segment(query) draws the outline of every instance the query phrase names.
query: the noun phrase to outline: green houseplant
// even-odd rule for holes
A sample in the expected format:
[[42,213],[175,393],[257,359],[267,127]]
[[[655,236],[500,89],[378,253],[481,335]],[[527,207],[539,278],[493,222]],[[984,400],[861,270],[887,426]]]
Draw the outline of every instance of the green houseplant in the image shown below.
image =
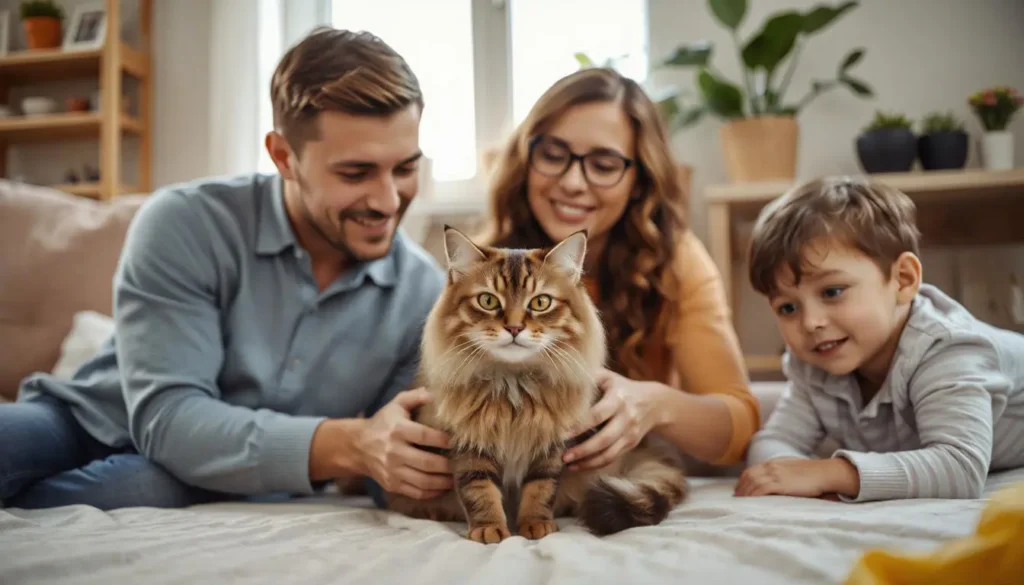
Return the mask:
[[913,121],[902,114],[877,111],[873,119],[862,131],[856,141],[856,149],[862,168],[868,173],[882,173],[905,172],[911,169],[917,156],[917,141],[912,129]]
[[20,17],[22,21],[29,50],[30,49],[43,49],[59,47],[61,43],[61,27],[64,16],[64,12],[62,8],[51,0],[30,0],[20,3]]
[[917,140],[919,160],[923,169],[930,170],[960,169],[965,166],[968,152],[968,137],[965,131],[963,122],[951,113],[930,112],[923,118],[921,126],[921,134]]
[[756,33],[744,40],[740,36],[739,29],[747,13],[748,0],[707,0],[708,8],[717,21],[730,31],[741,66],[742,80],[738,83],[731,82],[710,63],[716,47],[707,40],[683,44],[658,65],[663,68],[697,68],[696,82],[699,98],[696,104],[687,104],[676,91],[659,100],[659,106],[670,128],[674,130],[694,124],[708,113],[725,121],[721,131],[722,144],[729,172],[733,180],[752,180],[794,177],[798,131],[795,118],[803,108],[820,95],[837,88],[846,88],[858,96],[873,97],[873,91],[868,84],[849,73],[865,54],[864,48],[852,49],[839,63],[833,77],[813,81],[810,88],[800,99],[793,101],[789,93],[792,78],[802,50],[809,39],[859,5],[852,0],[835,6],[818,5],[805,12],[790,10],[773,13]]

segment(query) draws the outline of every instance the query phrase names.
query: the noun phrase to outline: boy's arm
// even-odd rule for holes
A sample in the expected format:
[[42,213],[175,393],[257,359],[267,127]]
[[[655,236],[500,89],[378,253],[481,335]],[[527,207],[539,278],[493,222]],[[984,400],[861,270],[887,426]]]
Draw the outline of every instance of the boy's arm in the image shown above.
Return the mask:
[[784,457],[810,458],[825,435],[825,430],[819,417],[811,402],[808,388],[800,380],[791,377],[785,389],[765,424],[764,429],[755,434],[748,452],[748,464],[752,466],[772,459]]
[[832,456],[845,458],[857,468],[860,478],[859,493],[854,497],[842,496],[849,501],[918,498],[979,498],[982,494],[989,467],[993,442],[993,396],[1007,396],[1010,382],[999,370],[996,353],[986,340],[980,339],[956,343],[932,354],[917,368],[908,384],[913,415],[922,448],[890,453],[868,453],[840,450]]

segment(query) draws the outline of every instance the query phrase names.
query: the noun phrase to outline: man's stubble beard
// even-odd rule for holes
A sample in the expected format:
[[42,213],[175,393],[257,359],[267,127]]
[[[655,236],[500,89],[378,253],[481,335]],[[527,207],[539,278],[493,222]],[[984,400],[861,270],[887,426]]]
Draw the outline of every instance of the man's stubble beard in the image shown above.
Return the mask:
[[[296,171],[296,179],[299,189],[299,198],[303,216],[306,221],[319,236],[333,248],[341,254],[344,262],[351,263],[376,260],[380,257],[368,258],[362,258],[352,250],[345,240],[345,215],[357,215],[363,212],[348,213],[342,211],[342,217],[339,217],[337,226],[340,235],[340,239],[333,238],[329,232],[315,217],[307,202],[307,197],[310,192],[308,185],[302,174]],[[385,236],[388,240],[388,250],[390,251],[401,220],[412,199],[400,197],[400,207],[396,214],[394,229],[389,236]],[[329,226],[334,227],[329,212],[325,211],[323,221]],[[378,215],[373,212],[369,212],[370,215]],[[378,242],[370,240],[374,243]]]

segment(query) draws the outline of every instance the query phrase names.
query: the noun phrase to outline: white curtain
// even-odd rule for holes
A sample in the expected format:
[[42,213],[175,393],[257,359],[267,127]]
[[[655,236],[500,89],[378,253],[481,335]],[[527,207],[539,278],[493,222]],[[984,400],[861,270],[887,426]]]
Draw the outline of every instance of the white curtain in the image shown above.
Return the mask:
[[285,49],[327,17],[330,0],[210,0],[211,22],[209,85],[210,114],[208,133],[210,175],[227,175],[274,169],[263,147],[263,137],[272,125],[269,89],[271,75]]

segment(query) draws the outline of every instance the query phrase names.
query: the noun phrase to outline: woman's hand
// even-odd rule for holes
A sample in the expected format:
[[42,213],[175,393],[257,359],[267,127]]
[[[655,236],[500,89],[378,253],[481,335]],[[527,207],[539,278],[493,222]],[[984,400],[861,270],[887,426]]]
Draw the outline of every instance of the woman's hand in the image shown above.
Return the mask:
[[603,396],[591,409],[589,418],[584,426],[577,430],[576,435],[607,421],[606,425],[596,434],[582,443],[568,450],[563,458],[571,470],[595,469],[605,466],[622,454],[635,447],[646,434],[659,423],[659,417],[663,410],[658,405],[663,388],[655,382],[639,382],[631,380],[603,368],[595,378]]

